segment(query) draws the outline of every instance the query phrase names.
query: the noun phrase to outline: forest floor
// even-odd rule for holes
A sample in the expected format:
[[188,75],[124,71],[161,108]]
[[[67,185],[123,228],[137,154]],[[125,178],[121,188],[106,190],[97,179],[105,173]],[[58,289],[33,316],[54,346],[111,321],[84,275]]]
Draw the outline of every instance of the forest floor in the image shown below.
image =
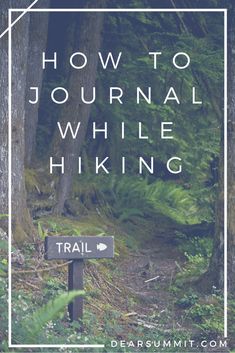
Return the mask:
[[[126,288],[130,290],[132,294],[139,299],[136,309],[136,313],[132,316],[136,316],[138,324],[149,328],[155,328],[163,325],[161,317],[169,318],[164,324],[165,331],[175,329],[179,330],[183,328],[176,311],[173,306],[173,295],[170,291],[175,275],[179,270],[185,261],[184,258],[178,249],[161,238],[147,242],[143,248],[136,252],[130,253],[129,256],[120,263],[121,281]],[[148,318],[155,318],[155,323],[149,322]]]
[[[157,237],[149,236],[143,241],[142,235],[138,238],[138,234],[127,236],[126,230],[109,220],[105,220],[96,216],[92,215],[78,220],[65,218],[57,219],[49,217],[41,218],[39,222],[41,237],[50,234],[75,234],[79,229],[79,234],[98,234],[102,232],[115,235],[115,260],[90,260],[86,262],[85,271],[85,289],[86,293],[84,311],[84,334],[78,339],[75,327],[70,325],[65,315],[55,322],[55,326],[47,324],[45,336],[40,336],[40,342],[65,343],[71,344],[90,341],[100,343],[105,342],[106,350],[98,350],[93,352],[189,352],[188,348],[162,347],[158,348],[128,347],[129,343],[136,345],[136,341],[187,341],[192,339],[198,342],[203,339],[209,340],[217,340],[222,337],[220,333],[223,327],[222,316],[222,302],[220,294],[203,295],[192,284],[192,280],[195,274],[205,270],[205,259],[198,249],[199,243],[203,249],[205,241],[183,241],[183,245],[171,237]],[[33,312],[53,298],[58,294],[67,290],[67,267],[60,262],[54,261],[49,262],[44,260],[43,239],[37,244],[29,244],[13,255],[13,295],[15,318],[29,312]],[[229,352],[218,347],[212,349],[208,347],[201,349],[195,347],[190,351],[201,352]],[[127,344],[127,348],[111,347],[111,341],[122,341]],[[198,255],[187,258],[184,252],[195,252],[195,245]],[[140,232],[148,231],[144,225]]]
[[[163,238],[156,238],[146,242],[141,248],[136,251],[129,253],[120,263],[118,267],[120,275],[119,280],[123,289],[124,288],[131,293],[129,294],[137,299],[130,312],[124,315],[130,319],[126,323],[125,331],[126,333],[134,327],[142,327],[147,339],[159,341],[164,340],[166,341],[193,340],[198,343],[203,337],[198,329],[194,326],[190,316],[185,309],[190,307],[192,303],[181,306],[176,305],[177,301],[180,302],[179,298],[185,298],[190,300],[193,290],[196,294],[196,289],[190,288],[190,283],[185,284],[186,287],[180,293],[176,293],[175,279],[178,273],[184,273],[184,268],[187,262],[185,257],[174,242]],[[207,347],[203,349],[194,348],[189,351],[214,352],[228,352],[228,349],[214,348]],[[209,305],[213,302],[211,296],[201,296],[200,300],[203,308],[203,304]],[[128,333],[120,338],[125,340]],[[179,351],[185,351],[182,345]],[[190,350],[188,345],[186,351]],[[137,340],[138,338],[138,328],[137,329]],[[172,350],[177,352],[177,348]]]

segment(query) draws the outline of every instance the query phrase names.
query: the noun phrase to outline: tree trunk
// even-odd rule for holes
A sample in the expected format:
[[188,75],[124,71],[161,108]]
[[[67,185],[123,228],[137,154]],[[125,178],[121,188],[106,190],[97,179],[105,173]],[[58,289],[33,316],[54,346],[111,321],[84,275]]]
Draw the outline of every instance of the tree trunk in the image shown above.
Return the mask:
[[[235,55],[234,51],[235,45],[235,4],[229,6],[228,29],[228,141],[227,139],[228,147],[228,202],[227,206],[228,212],[228,287],[231,292],[235,290],[235,222],[234,218],[235,200]],[[214,247],[209,269],[202,280],[204,288],[211,289],[212,285],[222,289],[224,284],[224,178],[223,169],[224,160],[223,145],[224,141],[222,136],[219,172],[219,193],[217,205]]]
[[[103,13],[85,13],[80,15],[76,36],[77,40],[75,44],[76,46],[76,51],[78,50],[84,53],[89,58],[86,67],[81,70],[72,69],[71,71],[68,83],[68,90],[70,93],[70,100],[68,104],[63,105],[62,112],[62,121],[61,126],[65,126],[67,121],[70,121],[74,127],[78,121],[82,121],[81,127],[76,139],[74,141],[69,135],[64,141],[60,150],[64,151],[63,154],[65,161],[65,173],[60,176],[57,192],[57,202],[53,212],[56,214],[61,214],[64,208],[64,204],[69,195],[71,189],[73,176],[74,175],[76,162],[85,138],[91,107],[92,106],[79,102],[76,96],[82,86],[84,86],[88,97],[92,95],[92,87],[94,86],[96,77],[98,56],[97,53],[100,48],[101,40],[101,34],[103,19]],[[104,2],[100,0],[97,7]],[[57,140],[61,137],[57,135]]]
[[223,146],[224,140],[221,136],[221,149],[219,163],[219,175],[218,196],[216,204],[215,217],[215,229],[214,238],[213,251],[208,271],[205,274],[200,280],[200,284],[204,289],[206,291],[211,291],[213,285],[217,288],[223,289],[224,261],[224,144]]
[[[0,207],[0,224],[2,228],[7,229],[7,217],[3,217],[8,214],[8,146],[8,83],[7,85],[8,77],[8,38],[7,33],[0,41],[0,108],[1,106],[0,113],[0,162],[0,200],[1,198]],[[1,33],[7,28],[8,24],[7,10],[9,5],[7,0],[3,0],[5,1],[1,1],[0,8],[0,31]]]
[[[30,104],[28,99],[32,98],[31,96],[30,87],[38,87],[39,93],[39,98],[41,93],[43,71],[42,66],[42,52],[46,50],[47,37],[48,25],[48,13],[44,12],[32,13],[30,17],[29,33],[28,64],[27,68],[26,91],[25,114],[25,161],[26,167],[29,167],[34,149],[35,145],[36,132],[38,119],[38,113],[39,103],[35,104]],[[41,0],[40,5],[41,8],[47,8],[49,5],[49,0]]]
[[228,41],[228,286],[230,293],[234,293],[235,289],[235,220],[234,216],[235,204],[235,4],[233,3],[229,12],[229,16]]
[[[12,211],[13,233],[14,240],[17,242],[21,242],[34,235],[35,231],[31,219],[26,203],[26,196],[24,172],[24,154],[25,150],[24,139],[25,105],[26,75],[27,71],[28,42],[29,38],[29,14],[27,14],[14,25],[12,32],[12,112],[11,116],[12,120]],[[18,6],[18,1],[11,1],[8,6],[13,8]],[[28,6],[30,2],[24,2],[23,6]]]

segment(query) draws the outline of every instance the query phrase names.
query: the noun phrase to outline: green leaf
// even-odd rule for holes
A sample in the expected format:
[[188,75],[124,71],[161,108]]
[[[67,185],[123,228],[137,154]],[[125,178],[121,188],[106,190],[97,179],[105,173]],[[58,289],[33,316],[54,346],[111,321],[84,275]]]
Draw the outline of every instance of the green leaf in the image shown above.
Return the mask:
[[22,325],[22,332],[20,337],[23,337],[24,343],[36,343],[38,337],[40,333],[44,327],[46,323],[57,318],[60,313],[64,308],[67,305],[72,301],[75,297],[84,295],[86,293],[83,291],[70,291],[72,292],[67,292],[60,295],[53,300],[50,301],[40,309],[33,313],[31,317],[25,321]]
[[6,240],[0,240],[0,249],[2,250],[6,250],[7,252],[8,248],[8,241]]
[[38,233],[40,237],[40,238],[44,240],[46,235],[47,235],[47,232],[43,230],[43,229],[40,222],[38,222]]

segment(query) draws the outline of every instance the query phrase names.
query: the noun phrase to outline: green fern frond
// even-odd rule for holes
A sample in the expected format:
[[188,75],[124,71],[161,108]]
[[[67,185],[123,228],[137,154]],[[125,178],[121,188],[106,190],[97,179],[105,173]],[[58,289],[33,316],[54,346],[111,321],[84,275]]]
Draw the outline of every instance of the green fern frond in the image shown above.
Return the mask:
[[76,297],[79,296],[84,295],[84,291],[72,291],[70,292],[62,293],[57,297],[53,300],[50,301],[45,305],[32,314],[32,316],[22,323],[22,331],[20,336],[22,341],[23,336],[24,343],[36,343],[38,337],[44,327],[48,322],[57,318],[60,313],[64,308],[67,305]]

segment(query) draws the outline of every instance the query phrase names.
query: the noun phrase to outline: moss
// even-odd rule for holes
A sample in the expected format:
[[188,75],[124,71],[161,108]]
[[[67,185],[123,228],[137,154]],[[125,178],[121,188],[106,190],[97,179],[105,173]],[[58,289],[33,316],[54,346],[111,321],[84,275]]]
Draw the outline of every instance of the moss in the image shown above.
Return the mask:
[[14,241],[18,244],[21,244],[28,241],[30,239],[31,241],[36,239],[37,235],[36,230],[32,222],[29,212],[27,208],[23,208],[22,213],[21,220],[17,219],[13,222],[13,237]]
[[70,199],[65,202],[65,206],[67,210],[69,213],[70,214],[76,217],[84,216],[88,215],[88,211],[86,207],[79,201],[81,200],[75,199]]
[[47,197],[34,200],[36,199],[30,199],[28,200],[28,204],[32,213],[40,209],[41,210],[45,210],[49,208],[52,208],[54,204],[54,200]]
[[25,183],[27,192],[34,192],[35,190],[39,192],[39,183],[37,179],[37,175],[35,170],[31,169],[25,169]]
[[18,222],[16,222],[15,226],[13,228],[13,237],[14,241],[18,244],[22,244],[24,242],[28,239],[28,235],[27,234],[20,223]]
[[45,170],[42,168],[40,169],[25,169],[25,181],[26,189],[28,193],[45,194],[50,194],[54,191],[54,187],[56,178],[49,175],[47,170]]
[[78,219],[65,217],[61,216],[48,216],[40,218],[40,222],[51,228],[55,231],[66,231],[70,233],[74,231],[74,235],[103,235],[107,234],[114,235],[119,231],[114,227],[113,223],[105,218],[101,218],[97,213],[91,213],[87,216],[83,216]]

